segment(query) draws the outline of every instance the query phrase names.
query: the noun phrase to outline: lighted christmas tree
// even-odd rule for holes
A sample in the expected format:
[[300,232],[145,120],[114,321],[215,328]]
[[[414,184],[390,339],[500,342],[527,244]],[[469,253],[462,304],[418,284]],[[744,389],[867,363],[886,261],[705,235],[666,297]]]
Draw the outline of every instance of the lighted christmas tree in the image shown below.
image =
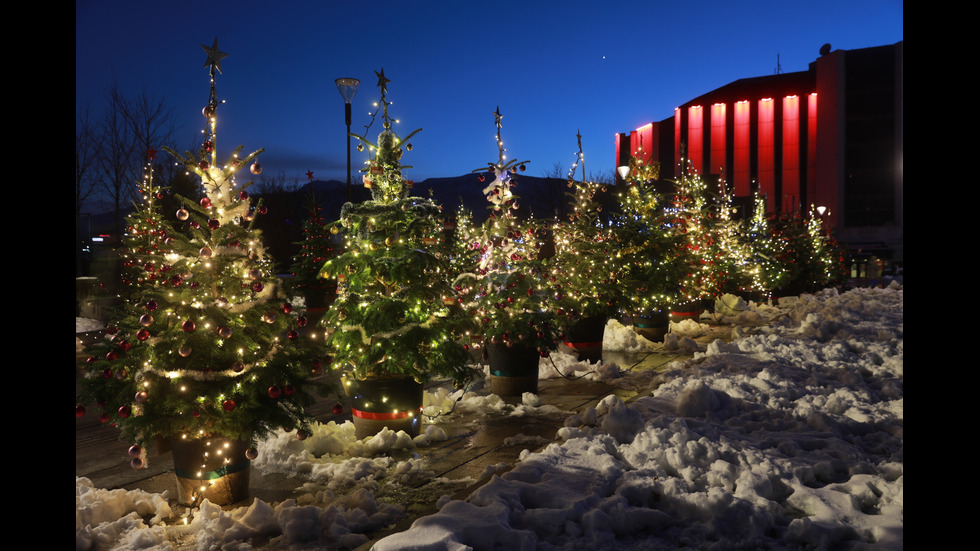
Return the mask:
[[[484,335],[486,345],[493,351],[496,345],[509,349],[527,350],[541,356],[548,356],[557,344],[557,332],[553,311],[548,302],[547,272],[538,254],[540,247],[533,224],[516,218],[519,198],[513,191],[516,181],[516,172],[525,170],[527,161],[507,160],[501,135],[502,117],[498,108],[494,113],[497,131],[498,161],[473,172],[480,172],[480,182],[493,178],[481,191],[489,202],[487,219],[479,230],[474,232],[471,247],[479,253],[476,265],[456,278],[455,285],[470,313]],[[534,360],[533,381],[528,374],[528,381],[536,390],[537,364]]]
[[659,162],[644,162],[642,149],[631,158],[625,186],[618,195],[618,203],[613,222],[616,255],[623,272],[620,276],[622,295],[618,306],[635,317],[658,317],[682,297],[681,284],[684,273],[686,249],[682,247],[682,239],[674,229],[674,220],[669,208],[670,183],[661,181]]
[[[547,262],[559,324],[565,335],[565,341],[574,348],[590,349],[597,348],[600,355],[603,330],[608,318],[614,316],[619,305],[622,288],[620,282],[621,260],[614,255],[616,238],[610,225],[605,222],[608,218],[603,216],[602,206],[596,199],[596,194],[608,192],[607,185],[586,181],[585,165],[581,142],[581,134],[577,134],[578,150],[568,175],[569,219],[556,222],[552,228],[556,253]],[[582,179],[576,180],[575,173],[581,167]]]
[[308,214],[302,225],[303,239],[299,244],[300,250],[293,259],[291,289],[305,298],[307,317],[319,319],[332,299],[336,290],[336,284],[333,280],[321,278],[319,274],[325,262],[334,255],[336,251],[315,193],[311,192],[308,198],[307,210]]
[[[310,392],[320,385],[310,378],[320,367],[323,351],[314,340],[299,335],[304,319],[290,315],[291,307],[280,295],[271,262],[252,223],[261,206],[253,209],[245,185],[236,182],[236,173],[261,151],[239,158],[240,146],[225,164],[216,163],[215,131],[218,105],[214,75],[224,55],[215,47],[207,48],[211,82],[209,102],[205,108],[206,131],[198,154],[173,155],[200,178],[204,196],[197,202],[186,199],[172,223],[191,237],[184,239],[177,234],[142,231],[142,221],[157,219],[153,189],[144,188],[145,205],[130,219],[134,232],[126,238],[134,254],[133,265],[142,265],[147,276],[130,278],[131,296],[125,316],[112,322],[101,356],[88,363],[81,384],[80,404],[94,401],[100,409],[102,421],[122,427],[122,438],[135,443],[131,450],[134,468],[145,465],[144,445],[154,441],[170,442],[177,462],[177,448],[190,445],[210,458],[196,458],[200,476],[177,469],[181,502],[197,502],[202,496],[219,502],[216,485],[197,491],[200,481],[223,479],[223,475],[244,471],[255,454],[249,443],[271,431],[294,430],[304,438],[313,419],[303,409],[314,400]],[[228,440],[231,451],[224,452],[215,447],[219,440]],[[185,489],[183,481],[194,481]]]
[[[447,260],[435,254],[432,241],[441,232],[441,207],[430,199],[412,196],[410,182],[404,179],[403,170],[412,167],[401,164],[403,149],[412,149],[392,128],[392,120],[388,115],[387,80],[383,70],[378,74],[383,127],[376,142],[354,135],[374,153],[365,169],[364,184],[371,189],[372,200],[343,204],[339,221],[332,226],[332,232],[344,232],[344,252],[325,263],[321,275],[338,280],[338,295],[322,322],[328,333],[327,344],[333,358],[333,365],[348,374],[348,380],[364,390],[372,380],[402,379],[419,383],[433,379],[467,380],[472,374],[465,364],[468,357],[460,342],[466,318],[449,285]],[[415,419],[405,430],[418,430],[417,420],[421,406],[421,386],[410,392],[419,399],[417,404],[406,405],[383,395],[373,399],[354,394],[355,423],[376,420],[398,421],[408,415]]]

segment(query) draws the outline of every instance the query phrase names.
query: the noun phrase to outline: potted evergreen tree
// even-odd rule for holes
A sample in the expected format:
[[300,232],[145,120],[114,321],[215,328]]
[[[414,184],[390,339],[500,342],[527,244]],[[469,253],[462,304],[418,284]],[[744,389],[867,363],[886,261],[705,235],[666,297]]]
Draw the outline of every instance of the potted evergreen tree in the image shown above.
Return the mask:
[[[569,215],[567,220],[557,221],[551,229],[555,244],[555,254],[546,260],[558,322],[565,344],[589,360],[601,360],[603,334],[608,319],[616,314],[621,292],[621,265],[613,253],[615,238],[608,216],[596,196],[608,192],[608,184],[586,181],[581,134],[577,134],[578,151],[568,176]],[[581,180],[575,180],[575,172],[580,166],[583,176]]]
[[489,364],[492,392],[502,395],[515,395],[537,391],[539,359],[550,355],[557,343],[557,328],[553,310],[549,307],[547,272],[538,254],[540,246],[534,226],[515,217],[519,197],[513,192],[517,172],[525,169],[527,161],[506,160],[501,135],[501,115],[498,107],[494,114],[497,131],[498,161],[473,172],[480,172],[480,182],[490,181],[482,191],[488,202],[488,217],[479,229],[472,232],[472,249],[478,253],[473,266],[458,275],[454,283],[465,305],[484,336],[484,348]]
[[235,174],[262,150],[239,158],[240,146],[223,166],[217,163],[214,138],[217,118],[214,71],[223,55],[215,47],[207,49],[211,75],[210,99],[204,111],[207,120],[204,140],[197,154],[174,155],[201,179],[203,197],[196,201],[186,197],[173,222],[161,216],[156,202],[163,192],[152,188],[152,177],[143,184],[144,201],[130,220],[130,231],[126,237],[130,286],[125,310],[107,329],[110,337],[87,363],[80,382],[79,406],[95,401],[103,422],[121,427],[121,437],[134,443],[130,450],[134,469],[146,466],[146,445],[156,442],[162,450],[173,450],[179,502],[197,505],[203,498],[222,505],[247,498],[249,463],[256,456],[254,440],[272,431],[293,430],[304,439],[313,420],[303,409],[313,402],[312,392],[323,386],[310,376],[319,369],[324,353],[317,339],[302,338],[299,333],[304,318],[291,315],[290,305],[282,297],[260,234],[253,226],[254,217],[264,211],[262,205],[252,205],[245,185],[236,182]]
[[466,364],[468,356],[460,340],[467,317],[456,302],[447,278],[447,260],[434,252],[432,244],[441,231],[441,207],[432,200],[410,195],[411,182],[403,178],[401,159],[407,141],[421,129],[414,131],[403,139],[394,132],[388,112],[387,83],[383,69],[378,74],[383,126],[376,142],[355,134],[373,153],[362,180],[371,189],[372,199],[359,203],[345,203],[332,230],[344,235],[345,245],[343,252],[325,263],[320,274],[338,281],[338,296],[321,321],[327,332],[326,343],[336,368],[344,371],[357,437],[364,438],[385,429],[402,430],[414,437],[420,430],[423,389],[422,384],[433,379],[452,379],[462,384],[473,374]]

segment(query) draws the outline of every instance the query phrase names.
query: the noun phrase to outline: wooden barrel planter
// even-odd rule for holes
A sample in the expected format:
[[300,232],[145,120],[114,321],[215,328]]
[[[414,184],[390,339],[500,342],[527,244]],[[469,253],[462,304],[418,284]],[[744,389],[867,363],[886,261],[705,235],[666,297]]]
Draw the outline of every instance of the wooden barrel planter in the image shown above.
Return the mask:
[[670,314],[670,322],[675,323],[679,323],[687,319],[699,322],[700,315],[704,308],[704,302],[698,299],[676,303],[671,307]]
[[636,333],[651,341],[656,342],[662,341],[669,329],[670,315],[664,311],[656,311],[642,314],[637,314],[633,316],[633,326]]
[[602,358],[602,342],[607,319],[603,316],[596,316],[582,319],[574,323],[565,334],[564,344],[578,353],[580,359],[599,362]]
[[350,392],[352,399],[352,416],[356,438],[361,439],[372,436],[386,428],[392,431],[403,431],[413,438],[419,434],[422,420],[421,415],[423,403],[423,385],[410,378],[392,377],[360,379],[355,381]]
[[537,393],[540,355],[537,350],[525,345],[510,345],[487,342],[486,347],[491,377],[491,392],[500,396],[520,396],[525,392]]
[[249,498],[250,461],[246,456],[246,450],[250,447],[250,442],[216,436],[211,438],[197,439],[172,438],[168,440],[172,453],[177,484],[177,497],[180,504],[187,505],[199,505],[206,499],[214,504],[223,506],[233,504]]

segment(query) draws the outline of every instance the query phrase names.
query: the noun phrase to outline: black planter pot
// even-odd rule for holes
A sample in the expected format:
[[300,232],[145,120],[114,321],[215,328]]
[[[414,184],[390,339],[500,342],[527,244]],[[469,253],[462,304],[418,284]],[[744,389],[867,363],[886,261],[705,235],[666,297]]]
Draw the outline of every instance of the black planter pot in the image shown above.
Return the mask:
[[177,481],[177,498],[182,505],[199,505],[205,499],[214,504],[224,506],[245,500],[249,497],[250,461],[245,455],[250,443],[216,436],[204,439],[192,439],[172,438],[168,441],[173,457],[175,474]]
[[404,431],[413,438],[419,434],[421,426],[421,414],[423,402],[423,385],[410,378],[373,378],[356,380],[350,393],[352,397],[352,418],[355,429],[355,435],[359,439],[375,435],[384,428],[394,431]]
[[578,353],[580,358],[598,362],[602,357],[602,341],[607,320],[605,316],[594,316],[576,321],[566,332],[564,344]]
[[654,342],[661,341],[667,333],[669,329],[670,315],[664,311],[656,311],[643,314],[636,314],[633,318],[633,325],[634,329],[637,333],[645,338]]
[[508,346],[504,344],[487,343],[486,347],[491,375],[491,392],[501,396],[519,396],[526,392],[536,393],[538,389],[538,366],[540,359],[540,354],[534,349],[528,346],[516,345]]

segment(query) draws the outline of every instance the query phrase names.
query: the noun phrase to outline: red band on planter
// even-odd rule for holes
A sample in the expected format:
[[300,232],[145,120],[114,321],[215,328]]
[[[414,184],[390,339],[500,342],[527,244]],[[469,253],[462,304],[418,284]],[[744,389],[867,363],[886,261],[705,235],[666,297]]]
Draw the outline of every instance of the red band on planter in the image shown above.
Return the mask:
[[564,344],[572,348],[578,348],[597,347],[602,346],[602,340],[597,342],[574,342],[576,343],[568,342],[564,342]]
[[[352,415],[363,419],[374,420],[390,420],[401,419],[409,417],[409,411],[387,412],[372,412],[364,411],[352,408]],[[418,412],[421,413],[421,408]]]

